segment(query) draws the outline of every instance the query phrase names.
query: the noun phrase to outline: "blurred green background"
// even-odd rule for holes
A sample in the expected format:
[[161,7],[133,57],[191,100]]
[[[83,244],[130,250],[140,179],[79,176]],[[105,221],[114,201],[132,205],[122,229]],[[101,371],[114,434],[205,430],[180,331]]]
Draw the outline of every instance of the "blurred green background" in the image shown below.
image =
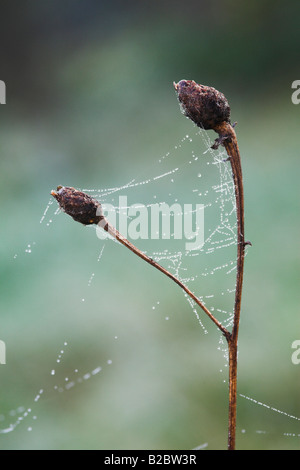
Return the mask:
[[[1,249],[0,339],[6,342],[7,364],[0,366],[0,429],[5,429],[30,409],[30,413],[12,432],[0,434],[0,449],[190,449],[206,443],[208,449],[226,449],[227,431],[227,390],[223,356],[218,349],[219,333],[204,319],[209,334],[205,336],[177,287],[122,248],[107,242],[101,260],[97,261],[102,245],[93,232],[62,216],[56,217],[52,204],[42,225],[40,221],[50,199],[50,190],[61,184],[90,189],[116,187],[143,175],[186,134],[194,131],[192,124],[181,115],[171,82],[186,78],[218,88],[230,101],[241,150],[245,185],[246,235],[254,244],[247,255],[239,353],[239,392],[296,417],[300,417],[299,384],[300,365],[292,364],[292,341],[300,339],[299,304],[299,129],[300,107],[291,103],[291,83],[299,78],[299,1],[156,1],[45,0],[1,1],[0,54],[0,77],[7,85],[7,104],[0,107]],[[300,449],[300,421],[239,397],[237,445],[238,449]],[[55,390],[100,367],[102,372],[63,392]],[[145,201],[154,195],[150,184],[145,187]],[[177,188],[183,200],[186,187]],[[40,390],[44,391],[39,400],[34,400]],[[152,312],[158,300],[161,308]]]

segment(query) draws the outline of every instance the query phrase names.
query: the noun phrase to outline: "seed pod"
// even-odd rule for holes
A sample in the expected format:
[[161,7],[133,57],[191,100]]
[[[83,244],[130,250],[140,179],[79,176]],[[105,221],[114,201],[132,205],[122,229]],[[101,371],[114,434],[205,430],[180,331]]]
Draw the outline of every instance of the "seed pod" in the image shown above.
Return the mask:
[[91,197],[85,193],[70,187],[58,186],[57,191],[51,191],[51,195],[56,199],[60,207],[63,211],[69,215],[76,221],[84,225],[88,225],[97,224],[103,219],[101,204],[96,200]]
[[193,121],[197,126],[206,129],[214,129],[219,124],[224,121],[229,122],[230,114],[230,106],[225,96],[214,88],[198,84],[191,80],[182,80],[174,85],[178,98],[183,114]]

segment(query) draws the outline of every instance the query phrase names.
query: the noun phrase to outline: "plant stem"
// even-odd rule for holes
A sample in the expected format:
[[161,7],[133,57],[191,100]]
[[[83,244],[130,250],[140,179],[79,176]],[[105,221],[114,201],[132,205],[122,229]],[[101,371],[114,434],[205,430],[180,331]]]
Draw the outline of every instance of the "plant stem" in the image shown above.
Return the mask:
[[99,223],[103,228],[121,243],[128,248],[138,256],[169,277],[185,291],[202,309],[223,333],[227,340],[229,353],[229,406],[228,429],[228,450],[235,450],[236,434],[237,392],[237,369],[238,347],[238,338],[240,319],[244,267],[245,247],[249,242],[245,243],[244,226],[244,195],[241,162],[240,154],[235,131],[229,122],[224,121],[213,128],[219,135],[215,146],[221,143],[226,149],[232,169],[235,190],[237,225],[237,270],[233,327],[231,333],[219,322],[198,298],[177,278],[157,263],[142,252],[125,238],[105,219]]
[[197,84],[190,80],[182,80],[174,85],[182,110],[187,117],[200,127],[206,129],[212,129],[220,135],[212,148],[217,148],[220,144],[225,146],[231,165],[235,190],[237,225],[237,270],[233,327],[231,333],[220,323],[200,300],[177,278],[137,248],[117,231],[105,218],[100,203],[84,193],[73,188],[58,186],[57,191],[50,192],[57,200],[61,208],[76,221],[85,225],[96,224],[105,230],[118,241],[138,256],[171,279],[184,290],[189,297],[199,306],[221,331],[226,338],[228,344],[229,358],[229,413],[228,436],[228,450],[235,450],[236,428],[237,386],[237,371],[238,339],[243,281],[245,247],[250,242],[245,242],[244,233],[244,204],[243,183],[240,154],[234,129],[230,122],[230,107],[224,95],[213,88]]
[[230,334],[228,330],[219,322],[209,310],[191,290],[180,281],[177,277],[172,274],[166,269],[160,265],[136,247],[124,237],[120,234],[121,233],[107,221],[108,220],[104,218],[97,224],[101,227],[117,240],[146,262],[160,271],[175,282],[176,284],[180,286],[197,305],[201,307],[201,308],[220,330],[228,341]]
[[228,450],[235,450],[236,428],[237,389],[237,367],[238,345],[238,338],[240,318],[244,265],[245,247],[249,242],[245,243],[244,228],[244,198],[243,183],[240,154],[235,131],[229,122],[223,122],[213,128],[219,135],[219,140],[224,146],[227,152],[231,164],[233,177],[235,188],[237,223],[237,270],[234,313],[234,321],[232,331],[230,335],[226,337],[228,343],[229,353],[229,413],[228,436]]
[[234,311],[234,319],[232,331],[226,338],[228,343],[229,355],[229,417],[228,440],[228,450],[235,450],[236,420],[237,392],[237,369],[238,337],[240,318],[244,263],[245,249],[245,245],[251,243],[245,242],[244,235],[244,206],[243,183],[240,155],[236,135],[233,127],[230,123],[230,107],[228,102],[224,95],[214,88],[198,84],[192,80],[182,80],[174,85],[183,114],[190,119],[199,127],[206,129],[212,129],[219,134],[219,138],[215,142],[212,148],[216,149],[220,145],[224,145],[227,152],[232,169],[235,190],[237,225],[237,272]]
[[51,191],[51,195],[57,200],[62,210],[69,215],[76,221],[84,225],[97,225],[106,231],[118,241],[129,249],[138,256],[170,278],[185,291],[188,296],[201,308],[220,330],[228,340],[230,333],[214,316],[195,294],[176,277],[136,247],[130,242],[114,227],[110,223],[103,214],[103,210],[101,204],[96,200],[92,198],[87,194],[72,187],[57,186],[57,191]]

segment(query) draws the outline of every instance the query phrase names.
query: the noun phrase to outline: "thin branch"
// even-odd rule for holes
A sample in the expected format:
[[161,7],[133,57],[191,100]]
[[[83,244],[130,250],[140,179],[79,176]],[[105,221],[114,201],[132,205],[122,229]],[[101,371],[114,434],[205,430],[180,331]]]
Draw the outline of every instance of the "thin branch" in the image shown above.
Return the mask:
[[214,88],[196,84],[193,80],[182,80],[174,85],[183,113],[197,125],[205,129],[212,129],[219,134],[219,138],[215,141],[213,148],[223,145],[227,152],[231,165],[235,189],[237,224],[237,272],[233,327],[231,333],[220,323],[194,293],[175,276],[137,248],[117,231],[104,216],[100,203],[86,194],[73,188],[60,186],[51,193],[58,202],[62,210],[68,214],[76,221],[86,225],[95,224],[101,227],[117,240],[146,262],[157,269],[171,279],[184,290],[187,294],[206,314],[220,330],[226,338],[229,350],[229,415],[228,438],[228,450],[235,450],[236,426],[237,387],[237,361],[238,341],[243,281],[245,246],[251,242],[245,242],[244,233],[244,205],[243,182],[240,155],[236,135],[233,127],[230,123],[230,107],[224,95]]
[[88,195],[71,187],[58,186],[57,191],[52,191],[51,194],[58,202],[62,210],[69,215],[76,221],[84,225],[90,225],[94,224],[100,226],[118,241],[129,249],[138,256],[149,264],[157,269],[171,279],[186,292],[189,297],[199,306],[221,331],[224,336],[228,339],[230,333],[214,316],[210,311],[192,291],[186,286],[175,276],[136,247],[123,236],[117,229],[112,226],[108,220],[104,217],[101,204],[96,200],[92,198]]
[[171,279],[186,292],[191,299],[199,306],[221,331],[226,338],[229,336],[229,332],[214,316],[210,311],[190,289],[186,286],[175,276],[136,247],[124,237],[105,219],[98,224],[103,226],[103,222],[105,224],[103,228],[112,236],[122,244],[128,248],[134,253],[152,266],[154,267]]

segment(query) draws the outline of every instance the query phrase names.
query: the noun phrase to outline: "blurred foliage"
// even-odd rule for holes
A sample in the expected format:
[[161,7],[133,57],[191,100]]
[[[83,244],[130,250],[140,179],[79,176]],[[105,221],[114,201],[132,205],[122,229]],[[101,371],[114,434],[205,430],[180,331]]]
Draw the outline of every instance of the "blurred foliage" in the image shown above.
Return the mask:
[[[246,235],[254,244],[247,257],[240,342],[239,392],[299,417],[299,366],[291,364],[291,343],[299,337],[299,149],[299,108],[291,103],[291,83],[299,77],[299,1],[195,1],[177,2],[69,0],[58,1],[2,0],[0,25],[1,78],[7,84],[7,105],[0,107],[1,285],[1,338],[7,345],[7,366],[1,366],[0,428],[16,420],[11,411],[20,406],[29,407],[40,388],[49,391],[33,408],[38,420],[21,423],[14,432],[0,435],[0,449],[190,449],[207,441],[210,449],[226,448],[227,414],[227,389],[219,375],[225,361],[217,348],[219,336],[209,324],[210,334],[203,336],[194,317],[187,315],[186,302],[175,287],[116,246],[106,246],[104,259],[98,263],[99,242],[92,232],[85,233],[64,217],[50,227],[38,224],[50,198],[50,191],[60,183],[82,188],[116,187],[128,182],[150,166],[154,156],[165,154],[192,126],[180,114],[171,82],[187,77],[220,89],[230,101],[242,152],[246,201]],[[240,398],[238,418],[238,448],[253,449],[299,449],[300,422]],[[52,389],[54,384],[91,370],[103,364],[102,373],[60,395]],[[78,301],[92,272],[96,276],[85,302]],[[55,377],[50,375],[65,341],[69,342]],[[168,311],[153,315],[151,308],[159,298]],[[33,253],[24,253],[29,243]],[[286,437],[285,433],[295,433],[297,437]],[[172,322],[163,320],[172,313]]]

